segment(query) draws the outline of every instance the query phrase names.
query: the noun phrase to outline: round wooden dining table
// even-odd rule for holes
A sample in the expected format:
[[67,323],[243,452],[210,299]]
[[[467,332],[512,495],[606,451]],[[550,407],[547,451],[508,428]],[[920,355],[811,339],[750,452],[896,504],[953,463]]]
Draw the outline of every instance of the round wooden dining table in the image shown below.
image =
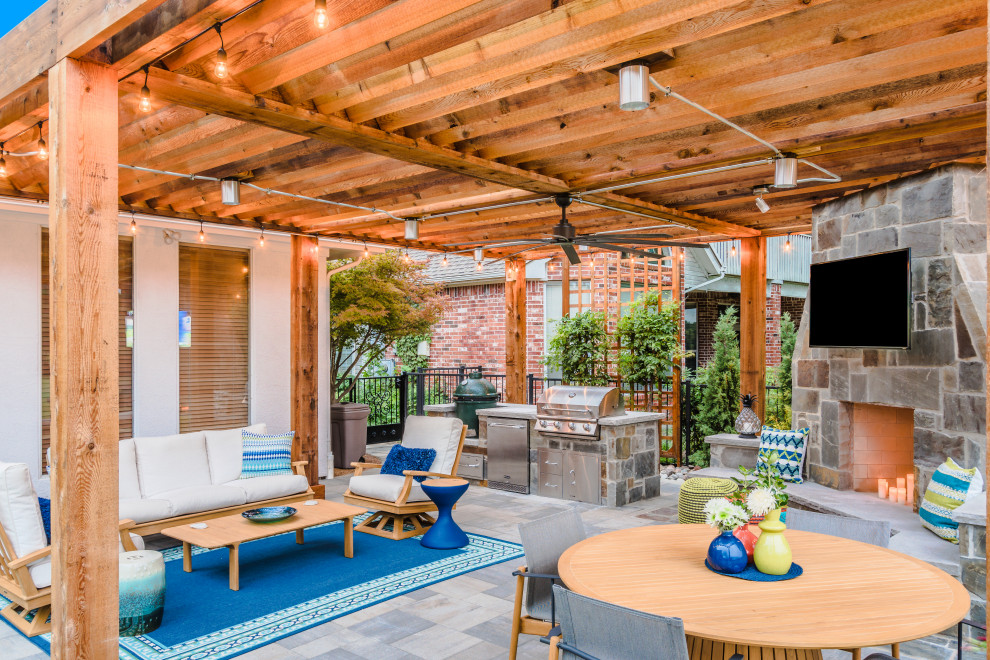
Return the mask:
[[566,586],[574,592],[614,604],[654,614],[683,619],[691,659],[727,659],[737,652],[749,659],[820,660],[822,649],[855,649],[892,644],[923,637],[951,628],[969,612],[970,595],[960,582],[931,564],[888,549],[831,536],[799,531],[785,531],[794,559],[803,569],[803,574],[792,580],[772,582],[750,581],[714,573],[705,567],[705,554],[715,532],[706,525],[672,524],[625,529],[591,537],[570,547],[559,559],[558,572]]

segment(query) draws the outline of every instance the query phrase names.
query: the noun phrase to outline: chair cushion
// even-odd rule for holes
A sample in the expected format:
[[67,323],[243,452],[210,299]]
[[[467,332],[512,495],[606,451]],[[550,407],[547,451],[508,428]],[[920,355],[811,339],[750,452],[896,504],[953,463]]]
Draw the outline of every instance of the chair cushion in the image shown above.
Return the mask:
[[[436,459],[437,451],[432,448],[409,448],[398,445],[394,445],[390,450],[380,470],[380,474],[403,475],[404,470],[423,471],[428,471]],[[418,482],[424,481],[427,477],[417,476],[413,478]]]
[[294,475],[281,475],[257,477],[246,479],[235,479],[223,485],[241,489],[245,494],[246,502],[256,502],[305,492],[309,486],[306,476],[292,474]]
[[[363,475],[351,477],[349,484],[349,488],[352,494],[365,497],[391,502],[395,502],[398,498],[405,480],[404,476],[381,474]],[[417,482],[413,481],[409,496],[406,501],[411,502],[425,501],[429,499]]]
[[204,432],[196,432],[171,436],[134,438],[141,493],[143,497],[156,497],[161,493],[189,487],[212,485]]
[[241,428],[224,430],[205,430],[206,445],[211,475],[212,483],[216,485],[224,484],[239,478],[242,465],[242,431],[258,434],[267,434],[267,424],[260,423]]
[[132,519],[137,523],[143,523],[171,517],[171,506],[169,501],[163,499],[121,498],[118,505],[119,519]]
[[284,475],[291,475],[291,451],[294,431],[277,435],[270,435],[258,434],[247,431],[242,431],[242,461],[240,479],[246,479],[258,477]]
[[167,500],[171,509],[171,516],[178,516],[245,504],[247,500],[243,489],[230,486],[216,485],[206,485],[181,488],[157,494],[157,498]]
[[141,492],[138,472],[134,439],[127,439],[119,442],[118,447],[119,459],[118,474],[119,472],[118,491],[120,498],[141,498]]
[[[51,558],[47,557],[29,565],[28,569],[36,588],[41,589],[51,586],[52,580]],[[146,547],[143,538],[131,532],[130,536],[133,543],[138,550],[142,550]],[[122,543],[118,542],[118,548],[121,553],[125,551]]]
[[406,420],[401,445],[407,448],[434,448],[438,455],[428,471],[451,474],[453,470],[459,444],[463,423],[460,419],[454,418],[417,416],[409,416]]
[[771,452],[777,452],[776,466],[780,471],[782,480],[794,483],[803,483],[802,470],[810,428],[806,427],[798,430],[780,430],[767,426],[763,426],[759,445],[756,470],[761,473],[766,469]]
[[953,511],[965,501],[978,468],[962,468],[948,457],[945,462],[937,468],[927,488],[919,509],[922,525],[940,537],[953,543],[958,543],[958,523],[951,519]]
[[50,499],[39,497],[39,507],[42,518],[43,525],[46,537],[47,543],[49,546],[51,543],[51,512]]
[[19,557],[44,548],[48,545],[46,537],[38,498],[32,484],[30,471],[27,465],[22,463],[0,463],[0,522],[12,546],[13,553]]

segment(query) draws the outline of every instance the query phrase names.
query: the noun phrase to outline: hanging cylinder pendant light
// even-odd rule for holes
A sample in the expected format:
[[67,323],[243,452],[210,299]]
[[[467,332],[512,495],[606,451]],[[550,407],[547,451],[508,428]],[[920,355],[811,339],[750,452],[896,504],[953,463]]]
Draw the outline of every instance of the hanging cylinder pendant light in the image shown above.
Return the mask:
[[650,101],[649,84],[649,70],[645,63],[637,61],[625,64],[619,71],[619,91],[620,97],[619,106],[622,111],[635,111],[645,109],[649,106]]
[[221,180],[221,200],[223,205],[234,206],[240,204],[240,181],[233,178],[226,178]]
[[406,219],[405,221],[404,234],[405,240],[419,240],[419,219]]
[[797,170],[798,162],[797,155],[793,153],[784,152],[774,160],[775,166],[775,176],[773,185],[775,188],[788,189],[793,188],[797,186]]

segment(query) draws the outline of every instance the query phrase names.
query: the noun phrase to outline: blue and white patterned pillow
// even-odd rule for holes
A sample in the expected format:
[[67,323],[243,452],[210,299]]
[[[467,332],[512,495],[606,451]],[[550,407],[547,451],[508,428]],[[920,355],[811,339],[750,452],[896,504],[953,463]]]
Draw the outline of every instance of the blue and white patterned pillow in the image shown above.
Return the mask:
[[780,430],[767,426],[763,426],[761,434],[756,467],[758,473],[764,472],[768,463],[771,452],[777,451],[777,458],[776,465],[780,471],[783,480],[795,483],[803,483],[802,470],[810,428],[806,427],[798,430]]
[[979,472],[977,468],[963,468],[954,462],[952,458],[947,458],[945,462],[937,468],[926,490],[919,512],[923,526],[945,540],[958,544],[958,523],[952,519],[952,514],[966,499],[975,476]]
[[268,476],[289,475],[293,474],[291,467],[291,449],[295,431],[277,435],[263,435],[242,431],[242,466],[240,479]]

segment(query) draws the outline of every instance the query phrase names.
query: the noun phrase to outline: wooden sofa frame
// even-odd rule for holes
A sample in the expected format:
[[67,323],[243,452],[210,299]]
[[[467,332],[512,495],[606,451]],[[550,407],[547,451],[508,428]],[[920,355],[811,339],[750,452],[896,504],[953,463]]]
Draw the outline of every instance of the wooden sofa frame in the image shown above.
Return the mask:
[[[4,529],[0,526],[0,593],[13,602],[0,611],[0,615],[23,634],[29,637],[51,632],[51,624],[49,620],[51,612],[51,587],[37,588],[30,574],[28,565],[50,556],[51,545],[23,556],[19,557],[14,553],[12,544]],[[130,535],[134,524],[133,520],[120,520],[119,525],[119,538],[126,552],[137,550]],[[28,619],[33,611],[34,617]]]
[[[315,498],[315,493],[310,485],[306,491],[286,496],[228,507],[146,522],[132,525],[129,531],[143,537],[148,535],[155,534],[166,528],[190,523],[201,522],[257,508],[283,505]],[[292,467],[296,475],[306,476],[305,467],[309,461],[293,461]]]
[[[442,478],[455,478],[467,432],[466,424],[462,429],[457,450],[450,473],[439,473],[424,471],[404,471],[405,480],[396,501],[392,502],[352,494],[349,488],[344,494],[345,502],[358,506],[363,506],[375,512],[355,527],[355,531],[367,533],[394,540],[399,540],[425,533],[436,520],[428,513],[437,510],[436,505],[430,500],[411,502],[406,501],[411,491],[414,476],[424,476]],[[355,468],[354,476],[360,476],[365,469],[381,468],[380,464],[354,462],[350,465]],[[412,525],[410,530],[405,529],[406,524]],[[387,529],[391,523],[391,530]]]

